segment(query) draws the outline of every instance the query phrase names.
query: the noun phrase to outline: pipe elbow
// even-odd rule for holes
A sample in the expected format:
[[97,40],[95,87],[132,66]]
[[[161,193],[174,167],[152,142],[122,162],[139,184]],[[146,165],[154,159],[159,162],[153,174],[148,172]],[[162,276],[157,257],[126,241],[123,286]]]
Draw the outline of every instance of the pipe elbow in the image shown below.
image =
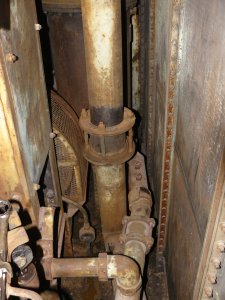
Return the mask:
[[131,295],[135,293],[140,289],[141,285],[141,275],[140,270],[138,265],[134,260],[129,257],[121,255],[108,255],[107,259],[108,261],[107,265],[107,269],[108,277],[111,278],[116,278],[117,284],[119,289],[122,290],[126,294],[131,294]]
[[6,289],[7,297],[12,296],[23,298],[25,298],[35,300],[43,300],[41,296],[35,292],[33,291],[21,288],[12,287],[9,285],[8,284]]

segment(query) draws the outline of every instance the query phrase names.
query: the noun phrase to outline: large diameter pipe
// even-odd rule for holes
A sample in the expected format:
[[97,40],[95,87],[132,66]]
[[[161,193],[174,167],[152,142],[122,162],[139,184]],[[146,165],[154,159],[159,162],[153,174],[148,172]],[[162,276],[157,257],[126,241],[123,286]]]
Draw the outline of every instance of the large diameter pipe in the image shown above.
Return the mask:
[[96,201],[100,211],[102,230],[104,240],[110,242],[110,237],[113,238],[116,234],[120,235],[122,228],[122,219],[126,212],[126,191],[125,172],[125,168],[124,163],[120,165],[104,166],[93,166],[95,186],[96,193],[95,194]]
[[82,12],[86,62],[88,85],[89,102],[91,114],[91,120],[93,124],[97,125],[101,122],[104,122],[106,126],[112,126],[121,122],[123,117],[123,89],[122,66],[122,47],[121,24],[121,0],[81,0]]
[[[123,90],[122,57],[122,38],[121,15],[121,0],[81,0],[85,50],[89,102],[90,115],[91,123],[97,127],[101,121],[107,127],[115,126],[123,120]],[[109,245],[106,236],[119,234],[122,229],[122,218],[126,213],[126,196],[125,173],[125,168],[124,164],[118,164],[99,166],[97,162],[93,168],[95,181],[96,199],[100,209],[102,230],[106,245]],[[125,133],[117,136],[105,137],[105,152],[108,154],[119,154],[125,145]],[[100,155],[101,143],[99,137],[91,136],[90,141],[92,149]]]

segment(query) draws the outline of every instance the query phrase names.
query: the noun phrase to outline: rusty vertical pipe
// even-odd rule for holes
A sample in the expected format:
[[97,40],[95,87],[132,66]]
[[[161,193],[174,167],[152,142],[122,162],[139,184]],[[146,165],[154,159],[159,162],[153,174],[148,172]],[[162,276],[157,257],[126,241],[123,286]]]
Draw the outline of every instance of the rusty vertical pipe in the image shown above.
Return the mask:
[[117,0],[81,0],[84,35],[85,51],[88,85],[88,91],[91,116],[91,121],[95,126],[102,122],[107,126],[112,126],[121,122],[123,118],[123,96],[122,63],[122,47],[121,24],[121,1]]
[[[109,127],[117,125],[122,122],[124,113],[123,104],[122,43],[121,16],[121,0],[81,0],[84,35],[85,51],[87,74],[90,116],[91,123],[95,126],[102,126]],[[96,195],[96,200],[100,209],[102,228],[105,244],[109,243],[108,238],[119,234],[122,228],[122,218],[126,213],[126,196],[125,173],[125,167],[124,163],[114,163],[105,165],[101,165],[92,161],[94,175]],[[124,148],[125,142],[125,133],[117,135],[104,137],[104,152],[111,154],[119,153]],[[90,140],[91,147],[97,153],[101,153],[103,146],[100,142],[103,140],[91,135]]]

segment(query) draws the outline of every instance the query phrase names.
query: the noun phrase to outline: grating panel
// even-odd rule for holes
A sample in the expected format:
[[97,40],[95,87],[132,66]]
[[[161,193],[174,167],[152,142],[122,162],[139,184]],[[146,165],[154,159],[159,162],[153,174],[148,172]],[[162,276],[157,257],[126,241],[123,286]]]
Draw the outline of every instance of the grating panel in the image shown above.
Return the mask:
[[57,134],[54,140],[60,181],[62,193],[62,195],[75,201],[82,203],[84,202],[85,196],[87,172],[87,163],[82,154],[83,136],[78,123],[78,119],[75,113],[71,107],[66,103],[66,101],[53,91],[51,93],[51,112],[53,131]]

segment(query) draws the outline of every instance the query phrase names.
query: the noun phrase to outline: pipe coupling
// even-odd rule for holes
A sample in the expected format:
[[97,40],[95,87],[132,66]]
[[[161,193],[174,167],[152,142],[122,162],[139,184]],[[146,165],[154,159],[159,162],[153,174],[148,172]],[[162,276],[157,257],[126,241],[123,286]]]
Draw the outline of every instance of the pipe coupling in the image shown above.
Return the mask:
[[120,236],[120,241],[123,245],[129,241],[138,241],[142,243],[146,246],[146,254],[149,252],[154,242],[154,240],[152,237],[152,231],[155,225],[155,221],[153,218],[149,218],[132,216],[127,216],[123,218],[123,226],[122,233]]
[[[104,123],[100,122],[98,127],[91,123],[90,110],[83,109],[79,120],[79,124],[84,133],[85,146],[84,149],[84,157],[91,163],[97,165],[115,164],[120,164],[125,162],[129,160],[133,156],[135,149],[135,145],[133,141],[133,131],[132,129],[135,123],[135,116],[132,111],[127,108],[124,108],[123,120],[119,124],[110,127],[106,127]],[[105,138],[119,136],[127,133],[127,138],[124,147],[119,151],[115,153],[107,153],[106,150]],[[91,146],[89,142],[90,136],[94,136],[99,138],[100,149],[100,153],[96,152]]]
[[99,281],[106,282],[104,281],[108,281],[107,266],[107,253],[99,253],[98,260],[98,275]]

